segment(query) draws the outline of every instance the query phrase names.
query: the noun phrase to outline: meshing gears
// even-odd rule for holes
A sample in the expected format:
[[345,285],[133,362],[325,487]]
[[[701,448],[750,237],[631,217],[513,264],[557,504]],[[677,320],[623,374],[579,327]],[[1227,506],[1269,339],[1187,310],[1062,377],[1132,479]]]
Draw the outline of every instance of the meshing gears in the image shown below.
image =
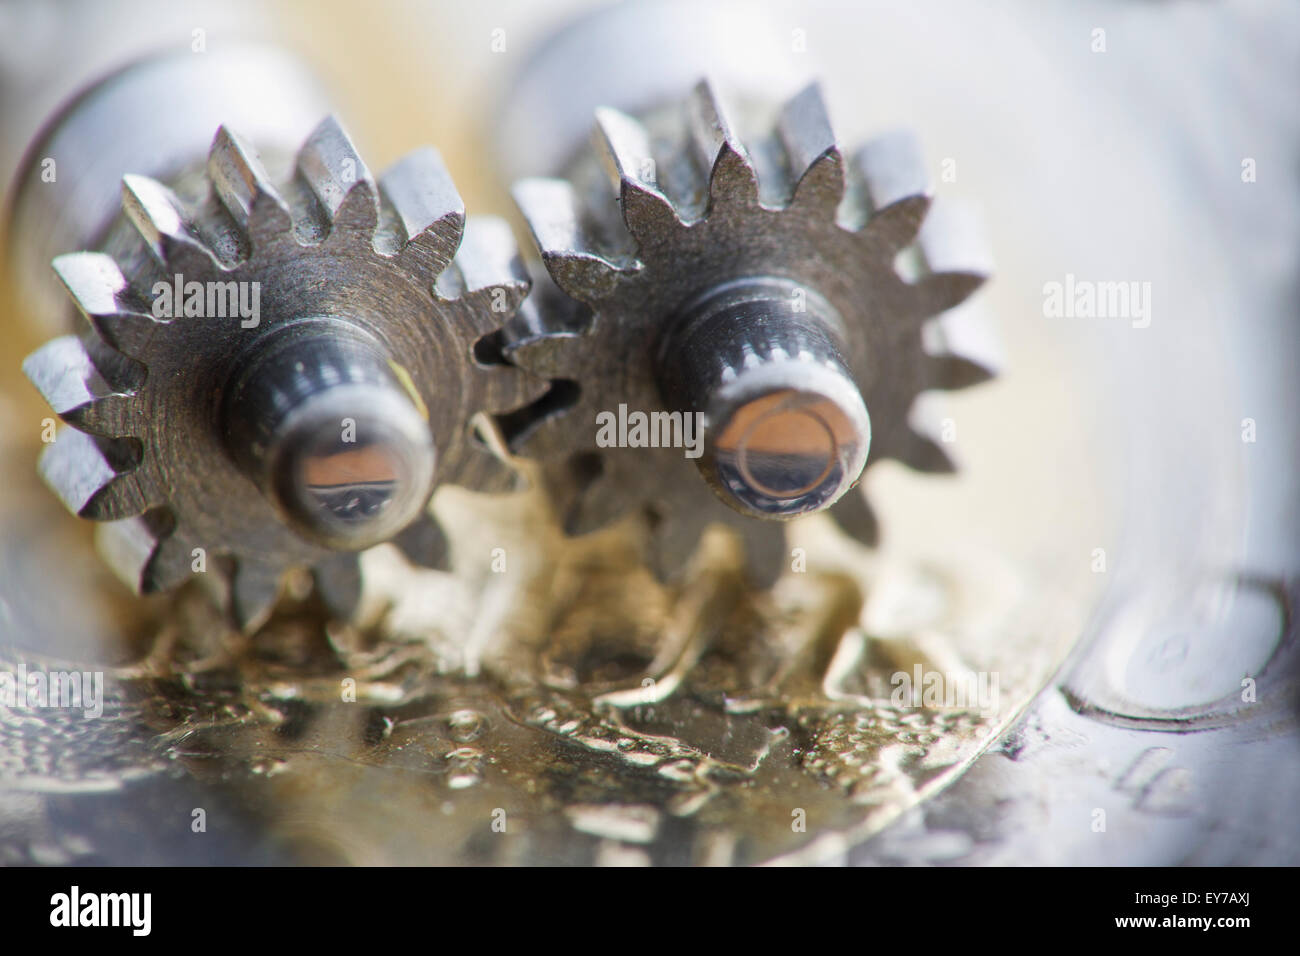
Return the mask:
[[[702,81],[686,102],[636,119],[607,108],[596,113],[595,152],[578,158],[563,179],[525,180],[514,191],[554,284],[579,305],[520,314],[509,325],[505,353],[518,366],[562,383],[528,415],[507,422],[513,448],[547,461],[546,478],[569,532],[584,534],[635,510],[651,520],[651,564],[662,577],[681,570],[708,523],[724,522],[742,535],[756,582],[770,583],[783,567],[783,528],[760,518],[785,519],[827,508],[842,528],[868,544],[876,539],[876,521],[855,484],[867,463],[890,458],[927,473],[953,470],[941,445],[908,416],[922,391],[965,387],[993,376],[986,337],[958,305],[986,279],[990,259],[970,222],[931,204],[927,177],[912,138],[896,133],[869,142],[849,158],[841,153],[816,84],[784,104],[767,134],[742,143],[711,84]],[[700,414],[706,429],[703,453],[693,465],[679,448],[605,448],[598,441],[597,416],[621,406],[644,413]]]
[[[514,475],[487,447],[483,412],[502,413],[534,401],[545,387],[501,359],[491,338],[520,305],[530,288],[506,225],[496,220],[465,220],[463,205],[438,154],[429,148],[409,154],[376,182],[333,118],[322,121],[298,153],[292,174],[276,189],[255,153],[227,128],[217,131],[201,183],[184,198],[153,179],[128,176],[123,181],[123,209],[134,230],[116,256],[86,251],[59,257],[54,266],[92,328],[52,341],[28,358],[24,370],[67,424],[41,458],[41,473],[73,513],[102,522],[100,548],[123,577],[144,593],[170,589],[193,575],[197,554],[230,571],[225,592],[238,623],[252,628],[270,612],[287,566],[310,567],[331,610],[346,615],[360,596],[357,551],[395,536],[422,563],[442,564],[447,544],[426,506],[437,485],[450,482],[485,491],[508,490]],[[174,288],[170,312],[155,307]],[[257,301],[256,316],[234,306]]]
[[[500,430],[514,453],[543,460],[543,479],[570,533],[585,534],[634,511],[650,521],[650,565],[663,578],[681,571],[708,523],[727,523],[744,539],[755,582],[769,584],[784,565],[783,528],[771,522],[825,509],[860,541],[875,540],[876,520],[854,485],[869,462],[890,458],[927,472],[953,469],[940,444],[909,417],[920,392],[971,385],[992,376],[983,333],[958,306],[987,276],[988,257],[960,218],[936,215],[914,142],[900,133],[873,140],[848,159],[840,152],[817,87],[806,88],[743,144],[710,84],[702,83],[687,101],[636,119],[608,109],[597,112],[597,150],[577,158],[565,179],[524,181],[515,190],[551,277],[532,296],[508,229],[496,219],[466,220],[460,199],[435,151],[416,151],[376,182],[334,119],[317,126],[277,189],[253,152],[227,129],[218,130],[203,174],[171,184],[128,175],[122,186],[127,230],[112,233],[105,252],[61,255],[54,265],[91,327],[48,344],[26,361],[28,375],[68,425],[41,458],[42,475],[76,514],[102,521],[101,548],[124,578],[143,592],[170,589],[213,559],[234,617],[247,629],[266,619],[287,567],[310,567],[330,609],[346,616],[360,596],[357,551],[393,539],[423,564],[443,565],[448,545],[426,508],[435,488],[446,481],[481,491],[507,491],[515,475],[491,450]],[[653,415],[662,447],[609,449],[599,440],[598,415]],[[688,457],[672,436],[689,439],[702,422],[700,455]]]

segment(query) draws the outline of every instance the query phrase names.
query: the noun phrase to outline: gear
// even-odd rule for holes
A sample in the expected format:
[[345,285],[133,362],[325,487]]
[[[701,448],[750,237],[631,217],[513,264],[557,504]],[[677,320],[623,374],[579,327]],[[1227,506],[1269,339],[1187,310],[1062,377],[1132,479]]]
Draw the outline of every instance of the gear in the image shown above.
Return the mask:
[[100,548],[121,576],[143,593],[172,589],[218,556],[228,573],[218,576],[237,622],[249,629],[266,619],[286,567],[310,567],[330,610],[347,615],[361,593],[357,551],[395,536],[411,555],[435,567],[445,563],[447,544],[426,505],[438,484],[453,483],[488,492],[510,489],[515,475],[474,431],[488,413],[501,413],[533,401],[546,388],[503,360],[493,338],[530,289],[508,228],[496,219],[465,221],[463,205],[437,152],[428,148],[409,154],[376,182],[336,120],[329,117],[308,137],[283,188],[276,189],[256,153],[225,127],[216,132],[205,172],[185,198],[154,180],[129,175],[123,181],[123,208],[133,230],[113,255],[85,252],[58,257],[54,267],[93,328],[51,341],[27,359],[24,371],[67,424],[41,457],[41,474],[75,514],[102,522]]
[[[890,457],[927,473],[954,470],[941,445],[908,419],[915,397],[924,390],[961,388],[992,377],[995,351],[967,309],[954,309],[987,278],[988,254],[968,221],[932,206],[926,177],[913,138],[900,132],[870,141],[847,162],[832,132],[819,88],[814,84],[784,104],[770,133],[743,146],[711,83],[703,81],[686,102],[636,119],[610,109],[596,111],[596,152],[579,157],[563,179],[523,180],[514,191],[552,280],[574,303],[519,316],[508,326],[505,353],[513,363],[558,383],[531,413],[506,422],[511,447],[546,461],[545,477],[570,534],[595,530],[631,510],[644,510],[652,522],[651,564],[662,577],[681,569],[707,524],[722,521],[743,536],[756,580],[772,582],[784,563],[782,527],[753,517],[789,518],[827,507],[840,526],[864,543],[876,541],[876,520],[855,484],[865,464]],[[701,413],[706,430],[702,483],[680,448],[607,448],[598,441],[597,416],[623,407],[648,413]],[[905,260],[913,275],[902,277],[895,259]]]

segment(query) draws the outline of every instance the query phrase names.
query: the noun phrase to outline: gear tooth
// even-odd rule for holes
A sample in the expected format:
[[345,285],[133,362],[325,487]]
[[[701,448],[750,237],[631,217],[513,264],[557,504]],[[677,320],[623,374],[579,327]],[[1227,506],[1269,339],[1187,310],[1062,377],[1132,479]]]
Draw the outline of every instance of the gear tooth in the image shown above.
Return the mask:
[[923,269],[922,277],[913,284],[917,301],[914,313],[926,317],[944,312],[961,303],[985,282],[993,270],[991,252],[974,211],[956,204],[936,204],[930,211],[917,239],[917,247]]
[[916,315],[927,317],[940,313],[956,306],[973,294],[988,279],[988,273],[983,271],[945,271],[924,277],[913,284],[918,300]]
[[441,526],[431,515],[426,515],[414,522],[393,539],[394,543],[414,565],[443,570],[448,569],[450,552],[449,544]]
[[919,143],[911,130],[897,130],[877,137],[864,144],[852,158],[853,173],[861,181],[866,235],[892,250],[902,249],[915,239],[930,207],[932,191]]
[[440,155],[436,150],[426,147],[406,155],[380,177],[379,187],[382,195],[393,208],[402,225],[404,244],[400,255],[411,260],[420,271],[433,275],[440,275],[455,256],[461,244],[466,222],[464,204]]
[[138,594],[152,594],[174,589],[192,574],[192,554],[186,544],[174,533],[175,523],[170,514],[161,510],[153,510],[134,517],[101,525],[97,528],[96,545],[101,555],[122,581]]
[[106,254],[93,252],[77,252],[57,256],[52,262],[52,267],[83,313],[89,317],[113,313],[119,310],[119,297],[129,293],[129,284],[115,259]]
[[130,414],[131,400],[130,396],[110,391],[62,414],[64,420],[80,430],[104,437],[115,437],[129,434],[131,418]]
[[958,470],[956,463],[941,443],[929,434],[932,426],[926,421],[913,422],[911,428],[904,431],[904,444],[893,457],[905,465],[919,472],[939,474],[952,474]]
[[997,377],[998,373],[997,369],[968,358],[956,355],[943,355],[932,358],[929,363],[931,367],[930,379],[936,387],[948,390],[957,390],[985,383]]
[[23,371],[55,412],[66,421],[82,430],[105,436],[116,436],[128,433],[127,396],[115,389],[100,373],[81,339],[76,336],[63,336],[46,343],[23,362]]
[[[485,493],[509,493],[528,487],[528,482],[511,461],[510,439],[502,422],[514,414],[526,413],[531,406],[520,403],[512,403],[514,407],[476,414],[471,423],[472,440],[469,446],[474,464],[467,469],[473,476],[473,487]],[[442,531],[435,519],[430,515],[435,527],[420,534],[442,536]],[[550,383],[537,379],[543,387],[543,395]],[[449,547],[445,543],[439,547],[444,551]]]
[[594,139],[603,167],[613,186],[617,188],[625,179],[650,188],[657,188],[655,164],[648,131],[639,121],[616,109],[601,106],[595,112],[595,128]]
[[926,323],[922,330],[929,368],[925,380],[935,387],[952,390],[980,384],[996,377],[1000,372],[1003,365],[1002,355],[991,328],[984,320],[984,316],[971,305],[967,304],[948,311]]
[[619,276],[625,272],[601,256],[581,253],[542,253],[543,262],[555,283],[570,294],[583,296],[583,300],[603,298],[613,292]]
[[297,169],[308,185],[332,225],[331,235],[341,230],[364,233],[372,237],[378,227],[379,217],[378,191],[372,175],[335,116],[329,116],[318,125],[299,152],[297,159]]
[[501,352],[507,361],[544,379],[571,378],[575,373],[573,352],[579,338],[592,329],[592,312],[558,289],[548,276],[543,274],[536,279],[532,292],[518,312],[503,325],[500,341]]
[[56,257],[52,264],[57,275],[72,296],[78,307],[108,344],[124,354],[136,358],[145,354],[159,323],[144,312],[144,308],[114,259],[105,253],[79,252]]
[[549,273],[559,287],[579,301],[602,297],[612,292],[620,275],[627,272],[595,250],[595,244],[582,228],[575,191],[567,181],[556,179],[527,179],[515,184],[513,195],[527,223]]
[[74,335],[66,335],[47,342],[23,361],[23,371],[53,410],[61,416],[95,400],[99,396],[111,393],[111,389],[99,374],[80,338]]
[[509,364],[480,365],[475,373],[483,377],[484,393],[490,396],[482,402],[482,410],[490,416],[507,414],[543,397],[552,385],[548,380],[526,369]]
[[757,175],[743,144],[733,129],[719,95],[712,82],[706,79],[700,82],[693,91],[689,105],[691,139],[705,169],[709,170],[709,190],[710,202],[733,202],[749,206],[758,206],[758,190]]
[[671,203],[658,188],[656,167],[648,132],[640,122],[617,110],[602,107],[596,111],[596,141],[602,163],[618,195],[624,223],[633,236],[639,240],[681,223]]
[[223,125],[218,129],[209,153],[207,168],[209,177],[221,202],[235,221],[256,243],[259,238],[288,232],[292,227],[291,215],[285,202],[271,183],[256,151],[235,133]]
[[758,204],[758,183],[754,169],[746,153],[737,151],[729,141],[720,148],[710,174],[709,193],[711,204],[725,202],[754,206]]
[[570,456],[547,469],[544,481],[562,519],[563,529],[568,536],[580,536],[598,531],[620,519],[628,511],[629,503],[623,482],[616,480],[611,471],[611,460],[607,457],[589,452]]
[[571,498],[563,511],[563,530],[567,536],[576,537],[594,533],[610,525],[618,516],[608,504],[600,502],[595,494],[581,494]]
[[643,243],[652,237],[662,237],[665,231],[681,225],[681,221],[671,203],[656,190],[643,188],[624,180],[620,190],[619,201],[624,221],[633,237]]
[[363,588],[359,557],[354,553],[342,553],[330,557],[316,565],[312,570],[317,593],[333,617],[346,621],[354,619],[360,602]]
[[466,221],[463,239],[455,260],[467,293],[490,293],[493,298],[491,314],[497,319],[490,326],[496,328],[517,311],[532,287],[511,230],[505,221],[496,217],[476,216]]
[[[279,598],[281,591],[281,575],[277,569],[248,559],[239,559],[236,563],[231,583],[230,596],[230,611],[237,625],[245,632],[251,632],[262,626],[269,618]],[[355,555],[348,555],[355,561]]]
[[[515,492],[527,487],[527,482],[522,478],[521,473],[509,464],[495,456],[493,452],[486,448],[474,447],[475,459],[473,489],[488,494],[505,494]],[[445,570],[448,566],[444,557],[443,563],[433,566]]]
[[740,535],[745,555],[749,581],[752,586],[761,589],[770,588],[779,578],[785,569],[786,554],[785,547],[785,528],[783,523],[742,519],[731,523],[731,527]]
[[[552,383],[549,390],[533,404],[494,416],[510,454],[541,460],[553,461],[562,457],[571,450],[573,443],[569,417],[580,397],[580,389],[572,380],[560,380]],[[556,514],[567,515],[567,498],[562,508],[559,496],[551,494]]]
[[681,574],[697,549],[705,525],[701,522],[688,519],[681,515],[655,521],[650,533],[647,562],[656,579],[662,582],[672,580]]
[[844,159],[834,133],[819,84],[812,83],[784,104],[778,123],[778,133],[789,159],[789,166],[795,182],[792,205],[815,209],[824,219],[833,219],[844,196],[846,185]]
[[140,578],[140,591],[146,594],[159,593],[175,589],[193,573],[193,549],[174,533],[161,540],[149,556]]
[[828,511],[838,526],[847,534],[864,545],[873,546],[877,544],[879,539],[879,526],[874,512],[870,507],[860,485],[849,490]]
[[165,267],[194,272],[219,269],[219,265],[202,239],[194,229],[190,217],[179,198],[167,187],[151,178],[129,174],[122,179],[124,213],[144,240],[156,260]]
[[561,331],[530,335],[512,340],[504,347],[503,352],[512,364],[544,379],[564,377],[572,366],[569,350],[580,337],[581,333],[570,331]]
[[139,514],[149,505],[132,471],[137,463],[132,454],[119,443],[64,427],[40,456],[39,471],[43,479],[71,512],[81,517],[99,521],[111,521]]
[[147,357],[153,337],[161,325],[166,324],[141,313],[124,312],[92,316],[91,320],[97,332],[114,349],[131,359],[139,361]]

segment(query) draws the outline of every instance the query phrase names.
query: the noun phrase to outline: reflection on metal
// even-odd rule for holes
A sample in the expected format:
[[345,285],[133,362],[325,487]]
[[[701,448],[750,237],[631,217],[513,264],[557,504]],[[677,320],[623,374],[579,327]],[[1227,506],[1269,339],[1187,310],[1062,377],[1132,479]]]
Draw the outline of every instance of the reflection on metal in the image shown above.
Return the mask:
[[1152,581],[1124,599],[1103,619],[1086,658],[1061,687],[1068,701],[1080,714],[1127,728],[1184,732],[1213,729],[1246,719],[1258,719],[1262,710],[1289,724],[1296,720],[1285,690],[1296,678],[1293,649],[1296,642],[1295,595],[1283,581],[1246,574],[1221,573]]

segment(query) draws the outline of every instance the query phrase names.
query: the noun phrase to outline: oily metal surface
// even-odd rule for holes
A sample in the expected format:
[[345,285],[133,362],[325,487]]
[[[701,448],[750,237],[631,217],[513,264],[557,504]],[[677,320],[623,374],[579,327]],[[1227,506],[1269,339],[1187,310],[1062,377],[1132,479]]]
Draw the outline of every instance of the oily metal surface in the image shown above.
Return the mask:
[[858,865],[995,865],[1012,864],[1141,865],[1151,860],[1190,866],[1295,865],[1300,859],[1300,831],[1294,824],[1295,794],[1300,791],[1300,625],[1296,622],[1300,581],[1218,571],[1171,579],[1157,574],[1152,587],[1132,591],[1109,603],[1086,653],[1077,655],[1022,719],[950,789],[854,850],[848,859]]
[[[196,808],[215,808],[207,828],[180,842],[180,860],[198,861],[218,852],[237,859],[365,863],[587,863],[618,864],[810,862],[841,854],[951,779],[980,752],[1030,694],[1054,650],[1043,629],[1061,635],[1060,604],[1028,599],[992,579],[969,591],[939,569],[895,568],[875,580],[863,615],[864,581],[834,564],[790,579],[769,596],[745,588],[738,549],[721,535],[708,539],[689,586],[670,592],[641,567],[626,536],[609,534],[477,586],[464,577],[410,567],[392,547],[368,554],[368,580],[387,581],[407,602],[388,605],[370,633],[328,621],[305,587],[251,640],[230,630],[197,591],[181,592],[143,659],[109,672],[109,707],[98,722],[7,708],[3,788],[36,819],[62,818],[62,803],[105,793],[104,813],[121,813],[125,830],[141,826],[135,814],[147,807],[162,832],[186,833]],[[1015,645],[1022,661],[989,696],[965,706],[910,706],[891,699],[890,672],[940,669],[952,680],[983,667],[974,601],[990,621],[1012,615],[1028,630]],[[23,828],[2,843],[8,860],[139,862],[175,849],[164,839],[133,849],[82,826]],[[46,756],[68,722],[86,729]],[[550,543],[561,537],[540,522],[524,530]],[[516,519],[539,512],[539,502],[517,502]]]

